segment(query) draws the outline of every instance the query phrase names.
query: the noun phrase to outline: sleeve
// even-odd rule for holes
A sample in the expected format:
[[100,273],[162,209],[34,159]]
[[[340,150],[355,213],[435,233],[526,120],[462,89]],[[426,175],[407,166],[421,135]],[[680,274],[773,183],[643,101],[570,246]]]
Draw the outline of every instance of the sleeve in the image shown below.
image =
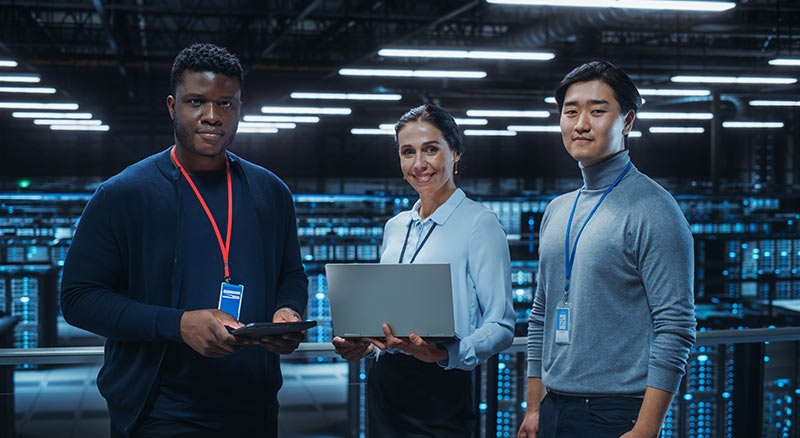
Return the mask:
[[138,302],[128,296],[126,277],[128,269],[121,244],[120,233],[115,231],[111,215],[116,211],[109,201],[105,188],[101,185],[85,207],[64,264],[61,292],[61,306],[66,322],[108,338],[144,342],[181,341],[180,328],[181,310]]
[[301,258],[300,247],[297,231],[297,219],[293,200],[290,192],[285,188],[286,199],[284,203],[286,211],[285,236],[282,258],[280,262],[279,276],[277,288],[276,310],[285,307],[293,309],[303,316],[307,305],[308,297],[308,281]]
[[527,377],[542,377],[542,372],[541,366],[542,358],[542,350],[544,334],[545,313],[546,303],[545,289],[541,275],[541,264],[539,269],[537,286],[531,310],[528,317],[527,359]]
[[528,317],[527,361],[527,377],[542,377],[542,372],[541,366],[542,358],[542,353],[544,338],[544,331],[546,308],[546,289],[545,278],[542,274],[541,254],[542,240],[548,221],[550,209],[550,205],[548,205],[543,216],[539,234],[539,266],[536,279],[537,281],[537,287],[535,292],[531,310]]
[[482,311],[482,323],[472,334],[457,342],[445,344],[449,357],[447,364],[438,363],[446,369],[458,369],[470,370],[484,362],[493,355],[510,347],[513,341],[515,317],[512,302],[510,259],[508,244],[505,234],[495,215],[491,211],[486,211],[475,219],[470,237],[468,253],[468,269],[475,286],[479,307]]
[[676,393],[691,349],[695,341],[696,322],[693,295],[693,240],[688,224],[674,200],[670,198],[671,204],[665,214],[649,214],[643,224],[639,236],[637,261],[650,310],[654,331],[654,336],[648,363],[647,386]]

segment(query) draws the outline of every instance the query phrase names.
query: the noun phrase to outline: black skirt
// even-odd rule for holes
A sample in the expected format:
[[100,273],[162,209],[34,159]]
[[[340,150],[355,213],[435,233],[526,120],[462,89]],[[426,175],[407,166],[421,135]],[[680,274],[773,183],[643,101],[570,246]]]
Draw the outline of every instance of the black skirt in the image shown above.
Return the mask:
[[405,354],[383,354],[370,370],[367,389],[368,438],[415,437],[473,437],[478,419],[474,396],[473,372],[461,370],[445,370],[435,363],[427,363]]

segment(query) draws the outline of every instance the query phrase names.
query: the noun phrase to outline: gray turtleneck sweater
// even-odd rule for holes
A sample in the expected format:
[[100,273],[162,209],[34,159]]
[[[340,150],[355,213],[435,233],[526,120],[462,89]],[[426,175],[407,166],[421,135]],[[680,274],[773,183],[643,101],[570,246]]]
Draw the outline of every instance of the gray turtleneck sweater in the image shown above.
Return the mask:
[[[529,319],[528,344],[528,377],[541,377],[546,388],[564,393],[594,395],[642,395],[648,386],[675,393],[682,377],[690,349],[695,341],[695,317],[693,297],[693,241],[688,224],[672,195],[633,166],[608,195],[593,215],[579,239],[570,284],[571,326],[570,345],[555,343],[556,308],[563,300],[565,280],[565,241],[567,224],[578,190],[553,199],[545,211],[540,233],[538,285]],[[579,229],[600,197],[630,162],[628,151],[624,151],[603,162],[581,169],[584,184],[575,212],[570,233],[570,252]]]

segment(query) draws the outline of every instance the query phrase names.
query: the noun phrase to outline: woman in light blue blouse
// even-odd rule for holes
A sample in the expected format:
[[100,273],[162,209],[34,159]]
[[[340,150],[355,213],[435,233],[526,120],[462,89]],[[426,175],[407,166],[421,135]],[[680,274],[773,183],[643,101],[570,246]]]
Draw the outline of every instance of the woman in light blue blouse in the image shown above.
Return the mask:
[[420,196],[412,210],[403,212],[389,220],[385,227],[380,263],[449,263],[451,267],[455,330],[459,340],[442,344],[428,342],[413,332],[408,338],[395,337],[387,324],[382,327],[387,341],[348,341],[338,337],[333,340],[337,352],[348,361],[358,360],[371,353],[379,357],[370,371],[368,382],[368,428],[370,437],[426,436],[433,437],[469,437],[474,431],[478,419],[473,393],[472,369],[493,355],[509,347],[513,341],[514,315],[512,306],[510,260],[506,236],[494,213],[466,196],[455,184],[454,179],[463,151],[463,144],[456,123],[448,113],[436,105],[428,104],[413,109],[401,117],[395,127],[398,150],[403,177]]

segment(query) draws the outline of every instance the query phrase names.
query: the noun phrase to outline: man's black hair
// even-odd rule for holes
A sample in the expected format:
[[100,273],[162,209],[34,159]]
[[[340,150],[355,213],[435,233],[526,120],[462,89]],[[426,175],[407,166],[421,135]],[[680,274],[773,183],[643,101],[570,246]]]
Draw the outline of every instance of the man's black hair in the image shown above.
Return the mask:
[[463,155],[464,147],[462,138],[457,125],[452,116],[446,111],[440,107],[434,104],[429,103],[411,109],[401,117],[395,126],[395,139],[397,142],[397,135],[403,127],[412,122],[419,121],[427,122],[431,124],[441,131],[451,150]]
[[613,91],[616,99],[620,103],[621,114],[625,115],[630,111],[638,112],[642,104],[642,99],[635,85],[628,75],[608,61],[593,61],[582,65],[574,69],[564,77],[555,92],[555,98],[560,112],[563,108],[564,100],[568,87],[575,83],[586,82],[594,80],[599,80],[609,85]]
[[177,85],[181,82],[183,72],[187,70],[194,72],[211,72],[239,79],[239,89],[242,90],[243,80],[243,70],[238,58],[229,52],[224,48],[207,43],[193,45],[185,48],[177,55],[174,61],[170,77],[170,90],[172,95],[175,94]]

